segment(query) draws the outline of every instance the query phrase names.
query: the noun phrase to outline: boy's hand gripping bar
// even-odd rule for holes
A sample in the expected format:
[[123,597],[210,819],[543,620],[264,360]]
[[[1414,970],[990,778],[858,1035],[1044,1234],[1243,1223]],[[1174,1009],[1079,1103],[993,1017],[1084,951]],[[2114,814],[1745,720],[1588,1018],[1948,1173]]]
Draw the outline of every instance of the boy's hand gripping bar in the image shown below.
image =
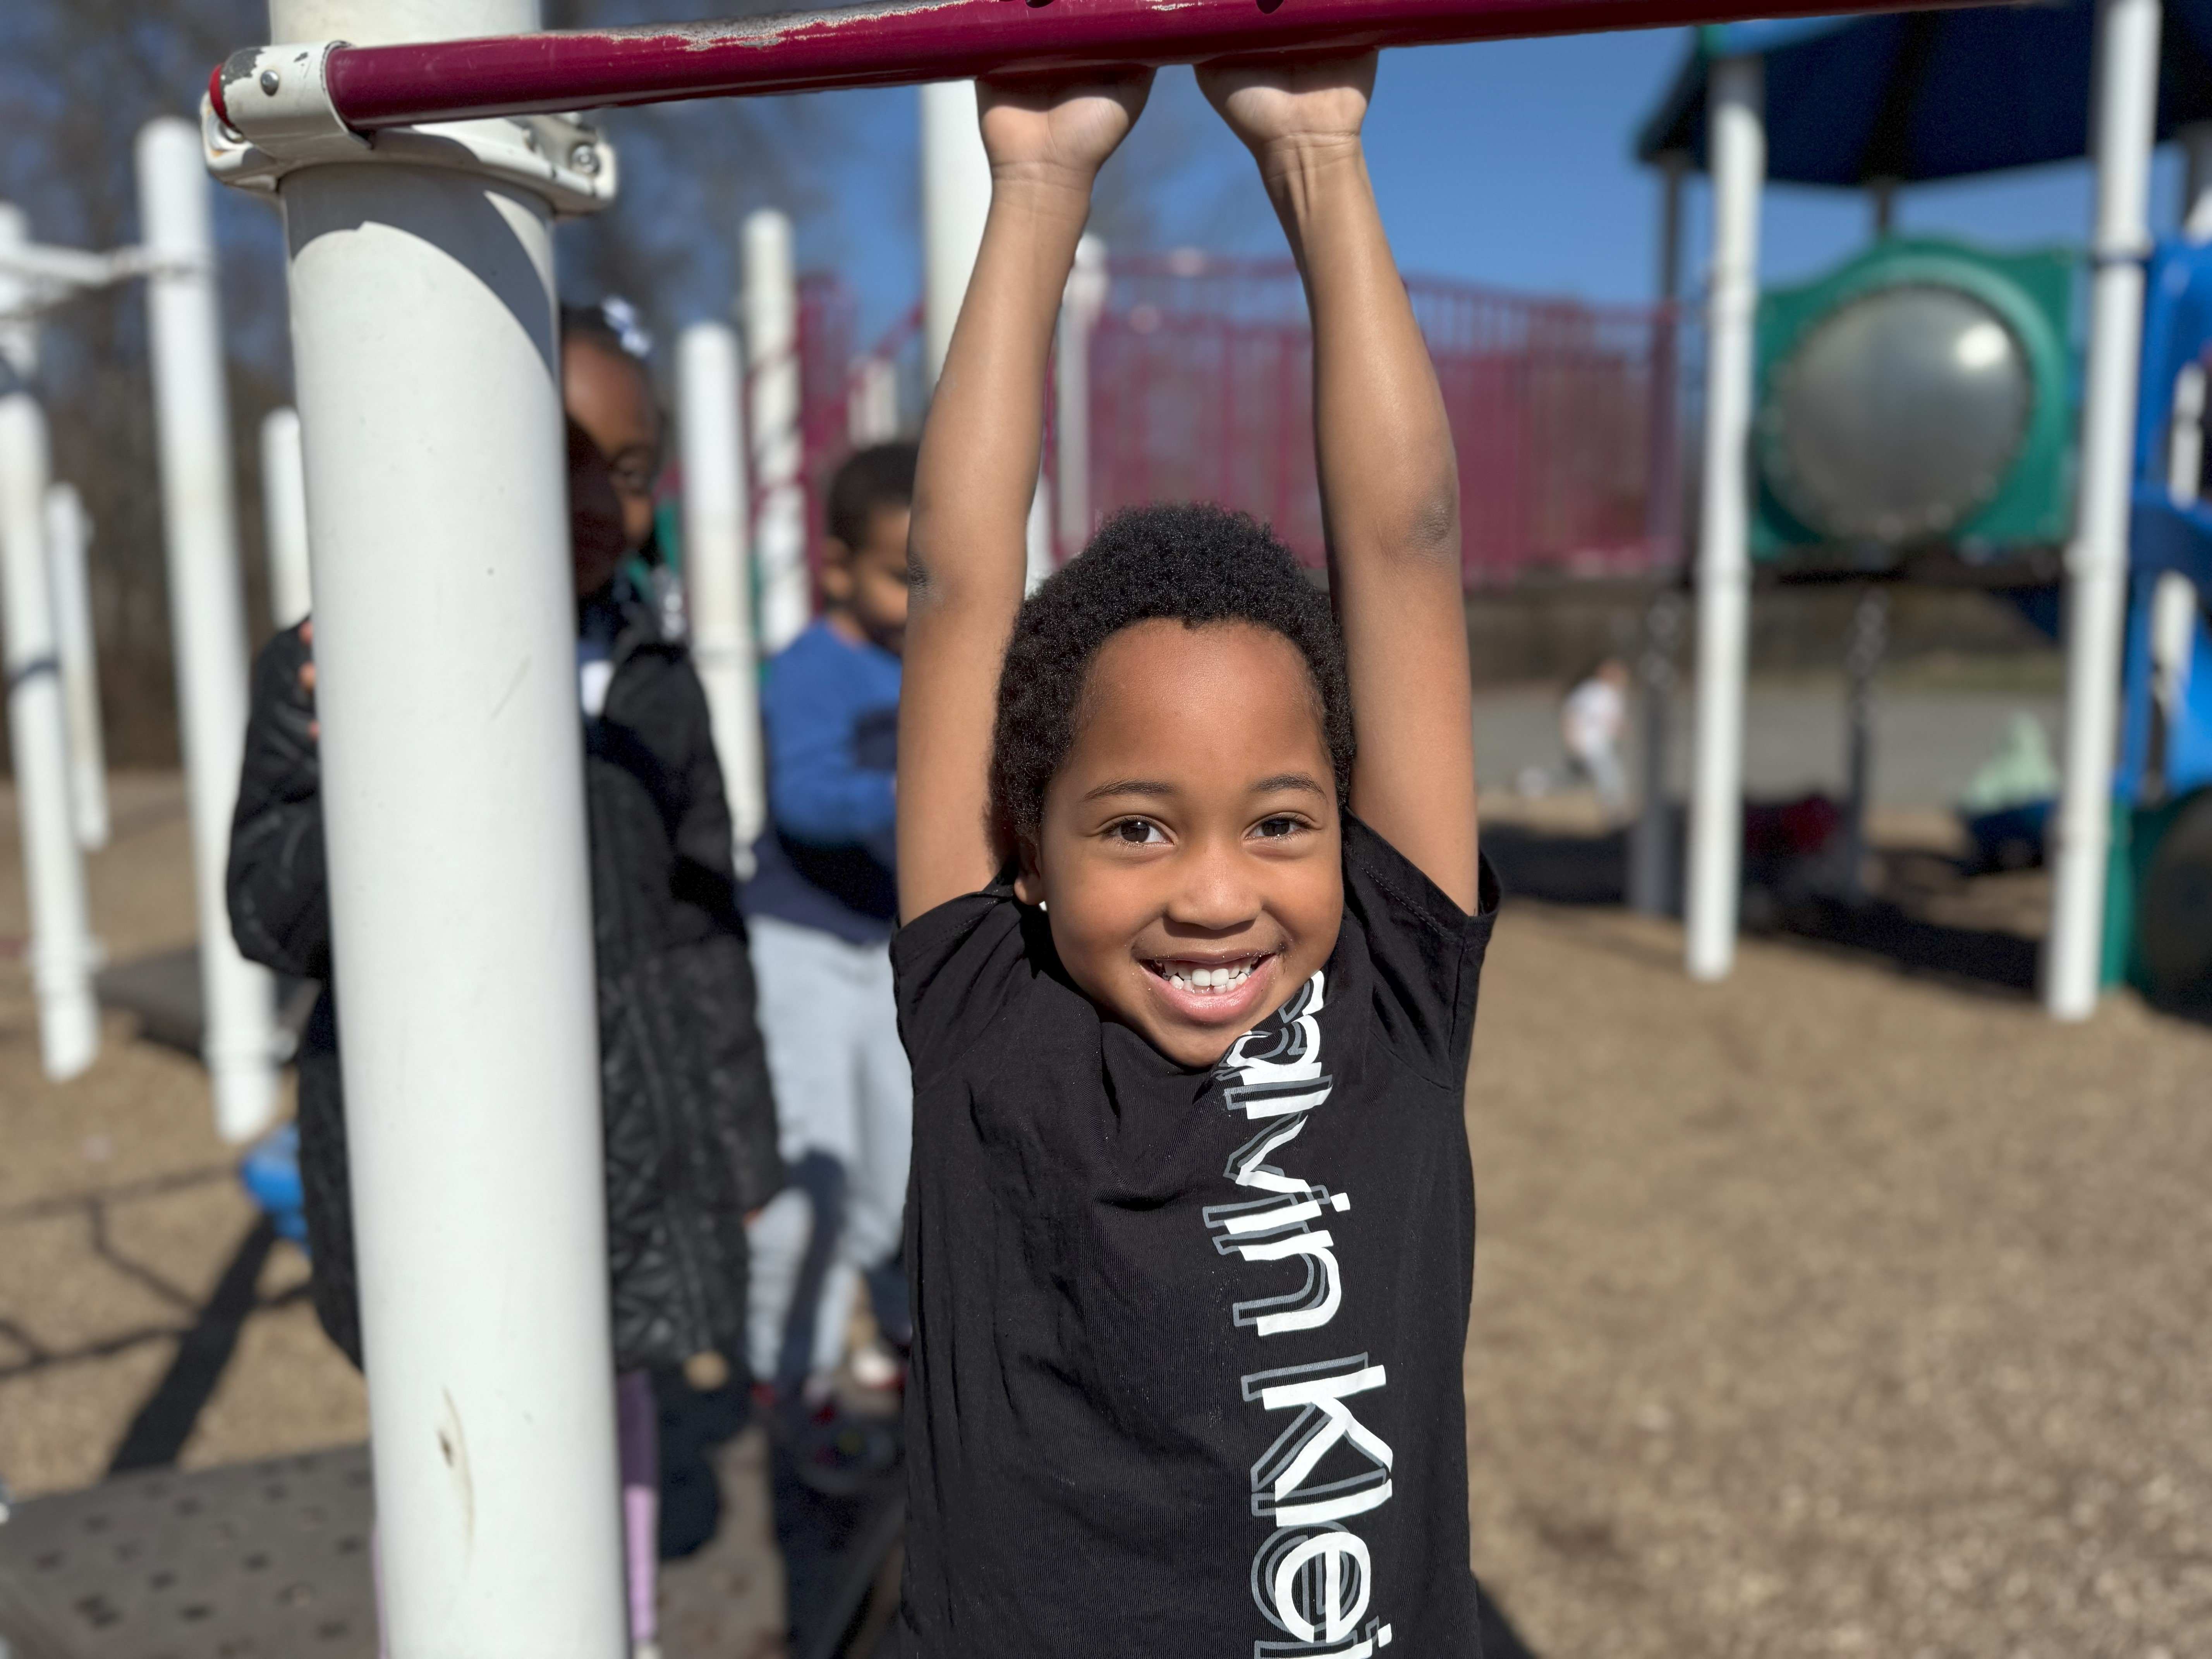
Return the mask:
[[1343,51],[1647,27],[1746,19],[1920,9],[1950,0],[879,0],[878,4],[731,21],[356,47],[340,43],[270,46],[234,53],[210,77],[213,111],[234,131],[276,152],[334,149],[379,128],[702,98],[948,81],[988,74],[1064,72],[1329,50]]

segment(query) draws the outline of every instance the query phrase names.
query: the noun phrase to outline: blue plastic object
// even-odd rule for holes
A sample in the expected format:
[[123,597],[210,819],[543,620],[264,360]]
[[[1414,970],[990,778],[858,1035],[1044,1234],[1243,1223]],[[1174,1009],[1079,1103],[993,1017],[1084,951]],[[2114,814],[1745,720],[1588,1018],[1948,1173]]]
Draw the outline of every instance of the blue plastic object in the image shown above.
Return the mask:
[[[2172,436],[2174,391],[2184,368],[2212,358],[2212,246],[2168,240],[2159,244],[2148,267],[2136,439],[2136,482],[2130,536],[2130,599],[2125,653],[2121,755],[2115,791],[2119,799],[2133,806],[2146,798],[2152,729],[2151,597],[2160,574],[2171,570],[2189,578],[2201,596],[2212,594],[2212,502],[2175,503],[2167,491],[2165,459]],[[2185,706],[2165,735],[2163,793],[2173,798],[2212,783],[2212,632],[2199,613]]]
[[240,1178],[247,1193],[271,1219],[278,1234],[306,1250],[307,1247],[302,1185],[299,1168],[297,1126],[288,1122],[250,1146],[240,1164]]

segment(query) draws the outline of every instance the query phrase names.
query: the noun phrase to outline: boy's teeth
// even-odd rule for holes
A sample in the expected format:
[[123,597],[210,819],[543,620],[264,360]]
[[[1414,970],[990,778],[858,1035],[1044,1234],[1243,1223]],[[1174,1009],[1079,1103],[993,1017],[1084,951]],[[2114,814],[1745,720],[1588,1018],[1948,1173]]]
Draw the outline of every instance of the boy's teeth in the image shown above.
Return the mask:
[[1236,965],[1210,968],[1201,967],[1182,971],[1169,969],[1167,975],[1172,983],[1182,989],[1212,992],[1228,989],[1249,978],[1254,964],[1247,963]]

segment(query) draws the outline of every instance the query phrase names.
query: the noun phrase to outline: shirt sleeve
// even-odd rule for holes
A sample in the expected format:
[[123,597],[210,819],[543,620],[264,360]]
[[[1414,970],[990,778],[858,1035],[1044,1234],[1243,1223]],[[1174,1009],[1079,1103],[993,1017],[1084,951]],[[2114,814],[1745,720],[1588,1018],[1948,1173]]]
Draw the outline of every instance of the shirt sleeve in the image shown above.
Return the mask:
[[778,829],[803,842],[824,848],[886,842],[895,819],[893,773],[860,766],[855,751],[857,709],[847,687],[811,659],[779,662],[772,674],[764,709],[769,749],[769,808]]
[[1027,966],[1029,929],[1043,924],[1042,915],[1028,912],[1002,889],[995,888],[949,901],[910,922],[893,936],[890,947],[899,1026],[917,1087],[935,1077],[963,1054],[1034,979]]
[[1498,883],[1486,856],[1480,862],[1477,911],[1469,915],[1382,836],[1347,812],[1344,823],[1346,910],[1361,928],[1376,980],[1376,1013],[1385,1041],[1419,1071],[1455,1090],[1464,1077],[1472,1037],[1480,978],[1499,901]]

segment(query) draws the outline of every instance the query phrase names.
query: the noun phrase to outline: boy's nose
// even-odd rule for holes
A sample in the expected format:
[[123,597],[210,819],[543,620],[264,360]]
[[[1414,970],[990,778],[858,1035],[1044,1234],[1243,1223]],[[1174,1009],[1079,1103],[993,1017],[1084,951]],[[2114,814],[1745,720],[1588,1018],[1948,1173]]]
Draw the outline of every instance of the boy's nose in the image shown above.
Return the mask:
[[1252,921],[1261,908],[1259,890],[1251,878],[1250,861],[1242,852],[1241,837],[1207,836],[1188,847],[1178,873],[1182,877],[1168,910],[1169,920],[1179,925],[1223,932]]

